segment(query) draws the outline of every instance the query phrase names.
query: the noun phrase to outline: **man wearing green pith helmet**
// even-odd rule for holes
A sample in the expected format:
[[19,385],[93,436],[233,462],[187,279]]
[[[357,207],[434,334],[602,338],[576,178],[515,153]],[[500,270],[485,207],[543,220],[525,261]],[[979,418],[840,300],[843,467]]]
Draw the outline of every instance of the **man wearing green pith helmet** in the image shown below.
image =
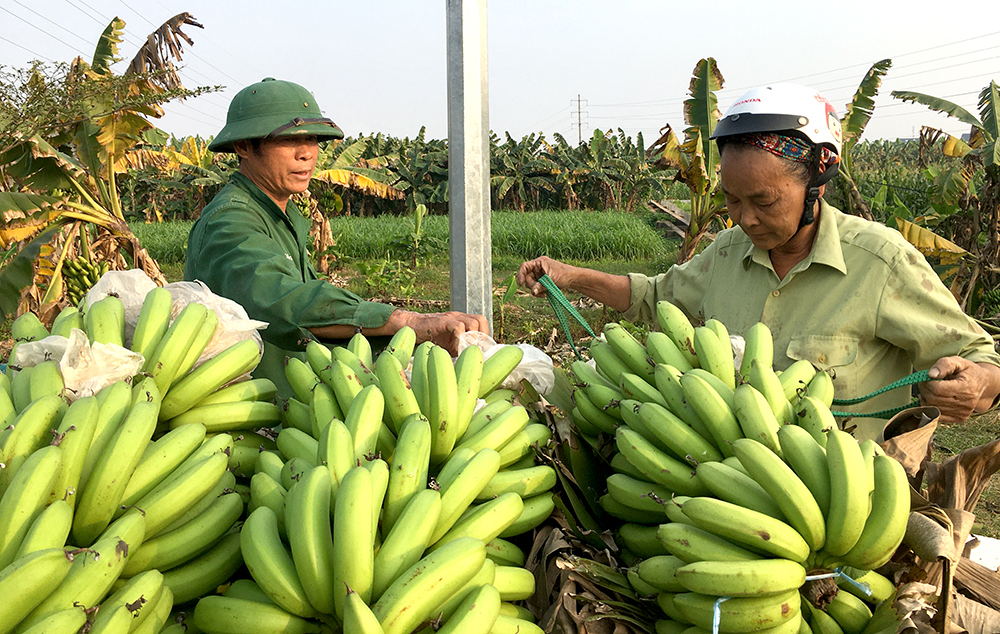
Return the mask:
[[289,197],[307,190],[317,159],[319,142],[343,138],[343,133],[331,119],[324,117],[313,95],[299,84],[267,78],[240,91],[230,103],[226,125],[208,147],[215,152],[235,152],[239,157],[240,169],[202,212],[190,233],[184,279],[204,281],[214,292],[242,304],[251,318],[269,323],[263,332],[264,356],[254,375],[273,379],[283,397],[291,394],[283,370],[286,356],[304,357],[305,344],[314,339],[329,341],[346,340],[358,332],[373,337],[392,335],[405,325],[414,328],[418,341],[431,341],[455,352],[458,335],[469,330],[488,332],[486,317],[455,312],[421,314],[369,301],[320,279],[307,254],[309,223]]
[[[841,129],[836,110],[822,95],[803,86],[779,84],[752,89],[731,106],[712,134],[720,149],[720,183],[734,227],[721,232],[709,247],[689,261],[653,278],[637,274],[621,276],[569,265],[542,256],[521,265],[517,279],[536,296],[546,294],[539,280],[545,273],[561,288],[575,290],[623,312],[625,319],[655,323],[656,302],[670,300],[697,322],[716,317],[734,334],[744,334],[755,323],[764,322],[774,335],[774,365],[781,370],[800,359],[832,374],[838,398],[859,398],[919,370],[928,370],[931,380],[918,384],[922,403],[939,408],[942,422],[959,422],[994,405],[1000,390],[1000,361],[990,336],[966,315],[922,256],[896,230],[840,212],[821,199],[826,183],[836,174],[841,152]],[[911,400],[908,386],[885,392],[863,404],[839,408],[853,412],[875,412],[904,405]],[[856,417],[858,438],[875,438],[885,421]]]

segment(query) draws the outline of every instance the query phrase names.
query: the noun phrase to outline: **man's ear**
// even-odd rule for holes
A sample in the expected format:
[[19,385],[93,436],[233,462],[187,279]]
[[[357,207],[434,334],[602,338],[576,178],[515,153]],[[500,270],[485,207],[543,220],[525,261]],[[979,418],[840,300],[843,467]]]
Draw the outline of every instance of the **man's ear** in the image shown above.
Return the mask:
[[240,159],[246,158],[252,150],[249,141],[245,140],[238,140],[233,142],[233,147]]

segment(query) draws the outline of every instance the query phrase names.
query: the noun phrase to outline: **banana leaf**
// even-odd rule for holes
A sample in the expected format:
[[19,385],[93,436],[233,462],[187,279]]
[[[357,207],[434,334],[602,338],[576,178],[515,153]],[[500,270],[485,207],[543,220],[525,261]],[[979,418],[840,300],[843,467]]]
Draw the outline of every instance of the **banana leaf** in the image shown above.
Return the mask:
[[924,254],[939,257],[943,264],[955,263],[969,253],[952,242],[927,229],[896,216],[897,228],[906,240]]
[[110,65],[117,61],[118,49],[118,44],[123,41],[123,32],[125,25],[124,21],[116,17],[108,25],[100,37],[96,46],[94,56],[90,67],[98,74],[108,74],[110,71]]
[[982,123],[972,114],[960,106],[950,101],[922,93],[907,91],[892,91],[891,96],[898,99],[924,105],[933,110],[954,117],[967,124],[979,129],[983,129]]
[[875,106],[874,99],[878,92],[883,77],[891,66],[891,59],[883,59],[872,66],[861,82],[851,101],[847,106],[847,113],[842,120],[843,140],[846,151],[859,140],[872,116]]
[[982,150],[987,170],[995,174],[1000,168],[1000,118],[998,118],[998,109],[1000,109],[1000,89],[995,82],[991,81],[989,85],[981,92],[978,106],[982,116],[982,128],[987,138],[988,143]]
[[0,228],[0,247],[5,249],[15,242],[25,240],[37,233],[59,215],[60,211],[53,207],[63,199],[58,197],[27,193],[0,191],[0,218],[3,222]]
[[61,224],[52,224],[36,236],[23,248],[17,253],[9,263],[0,270],[0,313],[5,319],[15,315],[19,306],[21,289],[29,287],[33,284],[34,270],[33,265],[43,248],[60,228]]
[[713,57],[701,59],[695,66],[689,88],[691,97],[684,102],[684,118],[689,127],[684,133],[693,138],[695,129],[701,135],[702,153],[706,158],[707,169],[713,170],[718,161],[718,153],[714,143],[710,138],[721,115],[719,111],[715,92],[722,88],[724,80]]

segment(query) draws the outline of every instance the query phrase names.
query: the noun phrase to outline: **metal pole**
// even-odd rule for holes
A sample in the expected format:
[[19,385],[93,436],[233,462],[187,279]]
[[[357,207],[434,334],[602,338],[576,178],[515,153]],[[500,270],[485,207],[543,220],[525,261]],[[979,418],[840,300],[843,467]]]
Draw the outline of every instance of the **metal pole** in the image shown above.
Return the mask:
[[487,40],[487,15],[486,0],[447,0],[447,67],[449,158],[449,211],[451,274],[451,305],[454,310],[486,316],[492,331],[492,283],[490,187]]

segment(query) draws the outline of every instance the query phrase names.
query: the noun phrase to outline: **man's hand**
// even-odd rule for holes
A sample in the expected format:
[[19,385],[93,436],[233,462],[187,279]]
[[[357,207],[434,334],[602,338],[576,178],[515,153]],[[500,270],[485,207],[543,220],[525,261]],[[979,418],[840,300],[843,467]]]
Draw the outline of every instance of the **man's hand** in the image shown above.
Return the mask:
[[973,362],[958,356],[941,358],[929,369],[928,374],[931,379],[939,379],[919,383],[920,401],[924,405],[937,407],[941,412],[941,422],[949,423],[962,422],[974,412],[982,412],[989,409],[1000,390],[1000,368],[991,364]]
[[546,290],[539,281],[542,276],[547,274],[559,288],[564,289],[569,285],[569,275],[570,269],[575,268],[546,256],[542,256],[521,264],[517,274],[517,282],[534,296],[541,297],[546,296]]
[[484,315],[474,315],[453,311],[441,313],[421,313],[409,311],[397,310],[391,315],[389,323],[397,330],[404,326],[410,326],[415,331],[417,343],[430,341],[448,350],[452,356],[456,356],[459,338],[462,333],[469,331],[489,332],[489,325]]

